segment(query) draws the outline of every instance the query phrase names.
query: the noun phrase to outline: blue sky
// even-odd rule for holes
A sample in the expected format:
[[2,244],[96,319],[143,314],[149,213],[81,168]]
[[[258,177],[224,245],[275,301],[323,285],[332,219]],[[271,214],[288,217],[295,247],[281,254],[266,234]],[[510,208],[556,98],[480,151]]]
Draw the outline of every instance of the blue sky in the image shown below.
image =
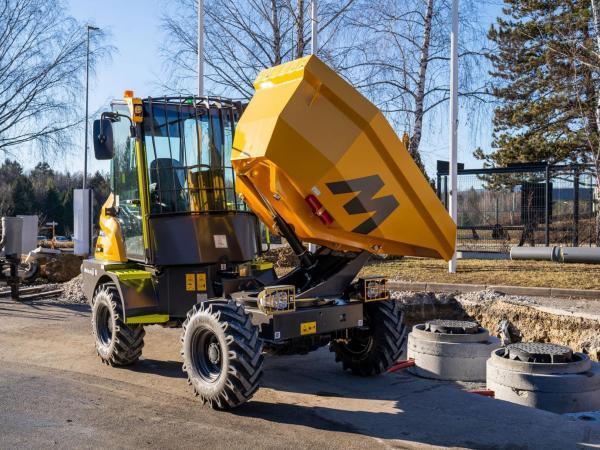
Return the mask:
[[[102,28],[110,33],[109,41],[116,49],[111,61],[105,62],[97,71],[90,84],[90,112],[108,106],[110,99],[121,97],[124,89],[133,89],[138,96],[161,95],[158,86],[164,76],[163,62],[158,51],[165,36],[160,28],[160,18],[168,4],[168,0],[67,0],[66,4],[70,14],[83,23],[89,23]],[[447,159],[448,147],[448,122],[447,111],[441,109],[425,130],[421,146],[423,157],[430,175],[435,175],[435,160],[440,159]],[[479,121],[481,125],[476,129],[469,123],[466,111],[461,111],[459,115],[459,161],[465,162],[468,167],[479,167],[481,163],[472,159],[471,152],[476,147],[489,148],[491,136],[490,117],[484,117]],[[54,167],[72,172],[81,171],[83,166],[82,154],[73,154],[64,159],[50,161]],[[488,25],[499,11],[499,7],[490,7],[480,19]],[[90,170],[107,170],[107,163],[96,161],[89,155]],[[30,167],[36,162],[32,160],[25,165]],[[83,148],[83,136],[79,148]],[[397,130],[401,136],[403,130]]]

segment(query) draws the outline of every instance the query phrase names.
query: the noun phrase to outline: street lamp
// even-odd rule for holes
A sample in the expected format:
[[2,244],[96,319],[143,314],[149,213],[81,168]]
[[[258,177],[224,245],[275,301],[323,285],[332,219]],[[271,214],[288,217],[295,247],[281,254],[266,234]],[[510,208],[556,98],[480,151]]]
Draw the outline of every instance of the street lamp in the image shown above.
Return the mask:
[[[454,222],[458,225],[457,208],[458,197],[457,168],[457,139],[458,117],[458,16],[459,0],[452,0],[451,15],[451,19],[450,76],[450,102],[449,107],[450,111],[449,136],[449,173],[450,183],[449,212]],[[449,273],[456,273],[457,263],[457,255],[455,251],[449,263]]]
[[90,32],[100,30],[100,28],[89,25],[86,26],[87,32],[87,39],[86,62],[86,85],[85,108],[85,133],[84,156],[83,189],[86,189],[87,181],[87,165],[88,143],[89,109],[89,66],[90,44]]
[[318,11],[317,0],[312,0],[311,3],[311,54],[317,54],[318,48]]
[[198,7],[198,26],[197,46],[198,48],[197,63],[198,81],[197,79],[198,87],[197,85],[198,96],[204,96],[204,0],[198,0],[197,9]]

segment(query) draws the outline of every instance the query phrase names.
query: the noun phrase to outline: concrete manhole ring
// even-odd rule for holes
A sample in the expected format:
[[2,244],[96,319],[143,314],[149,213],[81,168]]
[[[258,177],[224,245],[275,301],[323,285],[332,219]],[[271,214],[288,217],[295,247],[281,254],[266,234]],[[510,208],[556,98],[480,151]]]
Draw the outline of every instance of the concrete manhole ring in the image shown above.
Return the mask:
[[454,320],[437,319],[428,321],[425,324],[425,331],[436,333],[451,334],[474,334],[478,332],[480,328],[477,322]]

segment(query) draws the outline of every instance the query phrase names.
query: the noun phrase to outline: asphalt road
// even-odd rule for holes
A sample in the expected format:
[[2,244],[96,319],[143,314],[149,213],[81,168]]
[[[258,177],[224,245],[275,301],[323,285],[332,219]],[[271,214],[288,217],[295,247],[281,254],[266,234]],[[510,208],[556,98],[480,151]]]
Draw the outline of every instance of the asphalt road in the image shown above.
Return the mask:
[[15,304],[8,300],[0,300],[0,448],[185,448],[209,446],[213,448],[428,448],[432,447],[569,449],[600,447],[600,423],[575,421],[565,417],[463,392],[458,385],[416,378],[404,372],[366,379],[357,378],[342,372],[326,349],[304,356],[267,358],[263,386],[251,401],[234,412],[216,412],[202,406],[192,395],[181,370],[179,355],[179,331],[148,326],[143,360],[127,369],[110,368],[101,364],[94,351],[87,306],[43,303]]

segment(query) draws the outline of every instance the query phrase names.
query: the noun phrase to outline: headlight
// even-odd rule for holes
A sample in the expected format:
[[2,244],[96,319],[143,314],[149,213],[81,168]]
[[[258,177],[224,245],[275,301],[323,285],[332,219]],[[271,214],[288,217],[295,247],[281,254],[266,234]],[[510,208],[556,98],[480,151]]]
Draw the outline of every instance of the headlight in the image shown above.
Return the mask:
[[290,311],[295,309],[295,286],[283,285],[281,286],[273,286],[267,287],[259,293],[257,302],[259,309],[268,314],[274,314],[278,312]]
[[367,293],[366,297],[369,299],[377,298],[380,294],[380,288],[378,283],[372,282],[368,282],[367,285]]
[[387,280],[382,277],[370,277],[358,279],[362,288],[361,291],[364,301],[369,301],[384,300],[389,298],[389,293],[387,289]]

